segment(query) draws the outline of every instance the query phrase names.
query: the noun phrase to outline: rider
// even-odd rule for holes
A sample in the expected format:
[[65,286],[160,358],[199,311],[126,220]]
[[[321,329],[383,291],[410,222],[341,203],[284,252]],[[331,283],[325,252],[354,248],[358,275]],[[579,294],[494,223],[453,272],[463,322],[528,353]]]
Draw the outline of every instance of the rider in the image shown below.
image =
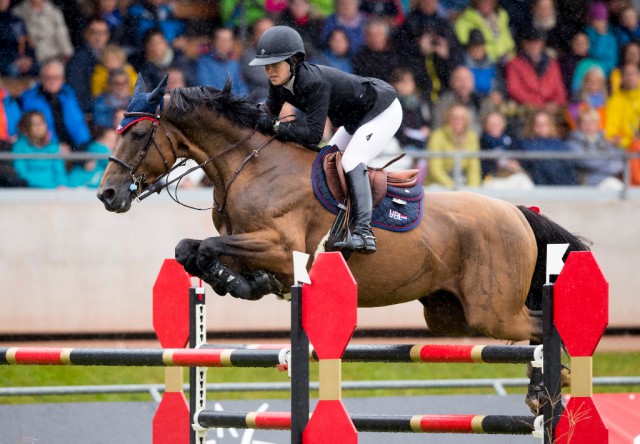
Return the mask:
[[[267,112],[262,117],[259,124],[261,131],[275,133],[280,140],[297,142],[306,145],[316,145],[321,141],[327,117],[338,129],[329,142],[343,151],[342,165],[346,175],[355,220],[353,233],[347,241],[334,244],[337,248],[368,254],[376,252],[376,241],[371,229],[372,199],[366,164],[378,155],[398,130],[402,119],[402,110],[394,89],[384,81],[374,78],[355,76],[327,66],[305,63],[305,48],[301,37],[294,29],[284,26],[275,26],[266,31],[258,41],[256,56],[248,65],[263,66],[269,79],[269,96],[266,103]],[[278,116],[286,101],[308,115],[305,124],[275,120],[270,115]]]

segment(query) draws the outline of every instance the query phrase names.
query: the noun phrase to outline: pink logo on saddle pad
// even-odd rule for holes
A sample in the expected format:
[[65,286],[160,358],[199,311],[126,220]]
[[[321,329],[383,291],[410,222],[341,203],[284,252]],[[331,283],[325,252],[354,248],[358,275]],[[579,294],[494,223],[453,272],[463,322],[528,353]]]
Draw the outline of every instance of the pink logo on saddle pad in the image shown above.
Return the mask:
[[400,212],[390,209],[389,210],[389,217],[392,219],[403,221],[401,220],[406,220],[409,218],[405,215],[400,213]]

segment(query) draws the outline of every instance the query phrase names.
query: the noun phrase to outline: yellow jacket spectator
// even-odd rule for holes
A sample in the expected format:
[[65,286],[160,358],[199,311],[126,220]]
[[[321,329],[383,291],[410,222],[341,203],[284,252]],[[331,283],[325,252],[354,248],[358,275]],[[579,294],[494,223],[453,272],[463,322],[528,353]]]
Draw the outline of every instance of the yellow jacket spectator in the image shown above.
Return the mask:
[[124,49],[117,45],[109,44],[102,51],[99,62],[94,68],[91,80],[91,93],[92,97],[96,97],[103,93],[107,92],[108,88],[108,81],[110,72],[114,70],[121,69],[127,73],[129,81],[129,93],[132,94],[135,84],[138,75],[132,65],[128,63]]
[[461,44],[466,45],[469,40],[469,34],[474,29],[479,29],[482,33],[486,42],[486,51],[488,56],[494,61],[505,62],[512,58],[515,52],[515,43],[512,37],[509,26],[509,18],[508,14],[504,9],[497,6],[497,0],[471,0],[471,6],[465,9],[455,22],[455,32]]
[[[464,106],[455,105],[447,111],[444,125],[431,133],[427,146],[428,151],[433,153],[446,152],[458,152],[462,151],[473,152],[479,152],[479,136],[470,129],[470,118],[469,111]],[[438,184],[450,188],[454,186],[454,177],[455,159],[447,157],[436,157],[429,160],[429,170],[427,184]],[[465,186],[481,186],[481,165],[478,157],[463,157],[461,161],[461,168]]]
[[639,87],[640,79],[638,67],[633,64],[626,64],[622,70],[622,81],[620,90],[612,95],[607,102],[605,110],[606,114],[605,131],[606,138],[616,145],[627,150],[633,140],[638,134],[640,119],[640,91]]

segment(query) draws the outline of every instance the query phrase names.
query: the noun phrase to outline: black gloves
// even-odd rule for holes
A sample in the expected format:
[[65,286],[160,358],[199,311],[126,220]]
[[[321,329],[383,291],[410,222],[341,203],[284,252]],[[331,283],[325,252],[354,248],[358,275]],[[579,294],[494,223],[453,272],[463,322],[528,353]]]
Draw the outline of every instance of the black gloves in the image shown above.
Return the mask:
[[274,127],[274,119],[270,115],[265,112],[259,116],[257,123],[257,129],[261,132],[269,134],[273,134],[274,132],[273,125]]

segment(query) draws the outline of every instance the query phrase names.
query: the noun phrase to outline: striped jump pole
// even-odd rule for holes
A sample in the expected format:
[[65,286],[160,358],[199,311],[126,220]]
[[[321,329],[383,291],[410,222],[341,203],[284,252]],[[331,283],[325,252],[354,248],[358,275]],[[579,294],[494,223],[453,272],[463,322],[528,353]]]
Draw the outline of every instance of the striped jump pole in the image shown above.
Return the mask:
[[[418,433],[477,434],[530,435],[534,428],[534,416],[476,415],[351,415],[350,419],[358,432]],[[204,411],[199,417],[200,425],[210,427],[246,428],[272,430],[288,430],[291,426],[291,414],[287,412],[261,412],[235,413],[216,411]],[[330,430],[323,440],[327,443],[327,435],[336,440],[331,442],[343,442],[341,436],[337,434],[335,430]]]
[[584,444],[608,444],[608,430],[602,420],[592,398],[592,360],[595,349],[601,338],[608,323],[608,283],[604,277],[592,253],[592,252],[570,252],[562,272],[556,282],[554,292],[554,310],[556,327],[571,357],[571,397],[555,429],[555,444],[579,443]]
[[[536,359],[536,346],[471,345],[395,344],[390,345],[352,345],[347,347],[342,357],[342,362],[379,362],[452,363],[528,363]],[[318,360],[318,355],[314,349],[310,353],[312,361]]]
[[309,274],[312,283],[302,286],[302,301],[303,305],[302,326],[315,350],[319,361],[319,400],[303,433],[303,442],[307,444],[326,443],[328,437],[332,437],[332,441],[344,444],[357,443],[357,431],[341,400],[341,357],[356,328],[357,316],[357,284],[348,267],[341,253],[337,252],[320,253],[314,262]]

